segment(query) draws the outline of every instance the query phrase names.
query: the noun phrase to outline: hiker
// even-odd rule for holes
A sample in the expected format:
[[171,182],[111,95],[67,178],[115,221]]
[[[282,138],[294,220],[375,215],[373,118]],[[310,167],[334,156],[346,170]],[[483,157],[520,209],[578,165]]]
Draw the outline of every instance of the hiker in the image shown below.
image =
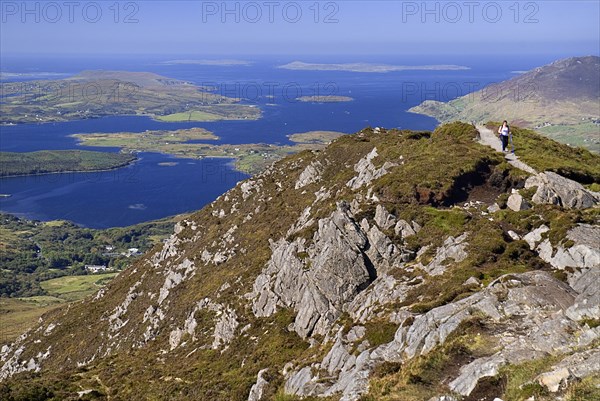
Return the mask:
[[510,128],[506,120],[504,120],[502,124],[503,125],[499,127],[498,132],[502,145],[502,151],[506,153],[509,142],[509,140],[511,133]]

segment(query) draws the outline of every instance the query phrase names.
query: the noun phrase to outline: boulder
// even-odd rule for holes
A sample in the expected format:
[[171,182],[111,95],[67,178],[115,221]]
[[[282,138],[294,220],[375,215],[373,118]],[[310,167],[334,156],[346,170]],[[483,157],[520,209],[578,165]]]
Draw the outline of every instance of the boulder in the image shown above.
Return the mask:
[[517,192],[511,194],[508,199],[507,202],[507,207],[512,210],[519,212],[517,211],[527,210],[531,208],[531,206],[524,197]]
[[533,202],[539,204],[553,204],[572,209],[582,209],[592,207],[596,205],[600,202],[600,194],[588,190],[577,182],[561,176],[553,172],[547,171],[528,178],[525,183],[525,188],[538,187],[532,199]]

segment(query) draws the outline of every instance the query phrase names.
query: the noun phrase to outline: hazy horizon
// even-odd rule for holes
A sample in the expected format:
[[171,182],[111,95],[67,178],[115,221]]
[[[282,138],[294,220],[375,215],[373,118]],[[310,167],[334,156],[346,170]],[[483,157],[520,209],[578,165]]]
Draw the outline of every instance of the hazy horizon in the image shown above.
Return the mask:
[[375,1],[358,0],[354,1],[180,1],[58,2],[22,2],[1,0],[0,55],[17,55],[21,54],[54,55],[88,54],[103,55],[185,54],[222,56],[227,55],[301,55],[382,55],[389,54],[442,55],[487,53],[494,54],[561,54],[582,55],[599,53],[600,3],[595,1],[513,1],[509,2]]

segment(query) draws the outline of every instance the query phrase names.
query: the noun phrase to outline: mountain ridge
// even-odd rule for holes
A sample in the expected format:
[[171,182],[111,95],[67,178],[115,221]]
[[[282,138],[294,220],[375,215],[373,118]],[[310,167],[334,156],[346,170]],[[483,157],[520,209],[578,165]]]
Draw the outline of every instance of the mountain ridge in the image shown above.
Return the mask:
[[[542,322],[562,340],[568,331],[578,333],[577,344],[569,340],[561,355],[591,358],[599,333],[597,313],[583,301],[598,295],[589,285],[597,273],[600,257],[592,244],[598,228],[598,208],[569,201],[582,197],[598,204],[598,194],[571,180],[563,181],[546,172],[535,176],[511,167],[499,153],[476,142],[478,131],[468,124],[454,123],[441,126],[433,132],[369,129],[339,138],[322,151],[304,151],[274,164],[264,172],[243,182],[200,211],[176,224],[173,235],[90,299],[44,316],[39,325],[0,352],[0,393],[7,397],[44,389],[56,399],[76,399],[77,391],[89,391],[89,399],[292,400],[299,399],[351,400],[422,399],[472,399],[477,394],[492,397],[505,395],[487,384],[487,376],[513,384],[513,374],[500,369],[528,362],[507,351],[513,334],[525,355],[535,342],[522,333],[530,331],[544,339],[535,322]],[[578,372],[583,384],[568,384],[567,388],[584,391],[598,372]],[[427,367],[441,352],[451,358],[433,370]],[[549,357],[547,350],[533,354],[536,361]],[[554,337],[542,343],[549,350],[555,345]],[[560,147],[566,158],[576,150]],[[554,319],[555,314],[568,314],[568,320]],[[593,165],[580,168],[592,176]],[[405,377],[410,371],[413,378],[400,387]],[[542,146],[552,146],[551,140],[540,139]],[[556,170],[563,165],[558,157],[554,162]],[[535,295],[530,303],[522,294]],[[553,289],[545,296],[540,288]],[[440,372],[449,380],[438,381]]]

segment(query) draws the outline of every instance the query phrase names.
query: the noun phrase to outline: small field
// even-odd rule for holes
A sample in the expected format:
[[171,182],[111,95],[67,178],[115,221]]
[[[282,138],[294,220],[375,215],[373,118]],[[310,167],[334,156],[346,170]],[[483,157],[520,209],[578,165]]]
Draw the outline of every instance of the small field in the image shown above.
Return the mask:
[[78,276],[66,276],[42,282],[41,286],[49,295],[68,301],[75,301],[80,300],[93,293],[106,284],[119,273],[107,273],[105,274]]
[[22,333],[30,327],[34,325],[43,314],[67,303],[77,301],[95,293],[99,289],[115,277],[118,273],[103,274],[83,276],[67,276],[45,281],[41,283],[42,288],[48,292],[49,296],[39,296],[24,298],[0,298],[0,346],[12,342]]
[[156,116],[155,119],[160,121],[167,122],[183,122],[188,121],[203,122],[207,122],[221,120],[225,118],[215,114],[199,111],[193,111],[191,112],[183,112],[177,113],[161,116]]

